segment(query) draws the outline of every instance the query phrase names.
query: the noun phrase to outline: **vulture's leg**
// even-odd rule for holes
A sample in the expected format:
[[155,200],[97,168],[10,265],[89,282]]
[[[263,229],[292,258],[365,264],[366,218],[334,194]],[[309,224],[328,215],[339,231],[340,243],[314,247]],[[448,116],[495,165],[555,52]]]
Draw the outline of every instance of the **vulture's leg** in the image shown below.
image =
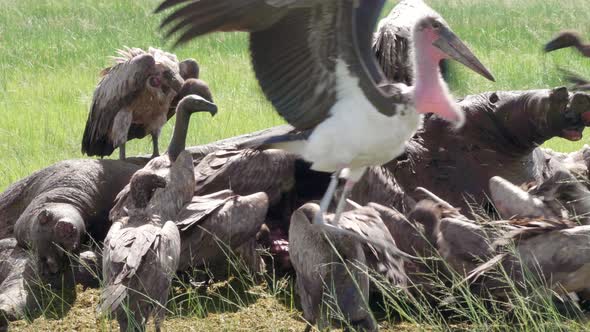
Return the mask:
[[346,179],[342,194],[338,202],[333,222],[335,225],[338,221],[346,205],[346,200],[352,190],[354,186],[360,179],[364,173],[366,169],[364,166],[362,169],[355,169],[354,171],[349,169],[345,169],[341,172],[341,176]]
[[4,332],[8,331],[8,328],[9,324],[8,319],[5,313],[1,310],[0,311],[0,332]]
[[153,150],[152,159],[159,156],[159,150],[158,143],[159,133],[153,133],[151,134],[152,138]]
[[163,309],[159,308],[156,312],[154,316],[155,331],[157,332],[161,332],[161,327],[163,319],[164,321]]
[[[120,332],[127,332],[128,330],[128,319],[125,317],[118,317],[118,321],[120,329]],[[126,315],[128,314],[126,313],[121,313],[121,316]]]
[[125,152],[125,143],[124,143],[119,146],[119,158],[120,160],[124,160],[126,159]]
[[324,224],[324,214],[327,210],[336,190],[338,184],[339,176],[342,170],[338,170],[332,174],[331,180],[325,193],[320,202],[320,211],[316,215],[314,219],[314,224]]

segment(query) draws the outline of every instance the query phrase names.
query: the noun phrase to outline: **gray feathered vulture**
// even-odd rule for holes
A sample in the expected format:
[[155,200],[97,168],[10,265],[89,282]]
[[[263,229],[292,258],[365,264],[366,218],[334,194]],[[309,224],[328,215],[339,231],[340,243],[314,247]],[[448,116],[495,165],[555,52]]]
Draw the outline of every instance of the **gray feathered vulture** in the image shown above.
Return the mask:
[[[159,208],[158,214],[167,221],[175,218],[178,211],[192,198],[195,188],[195,182],[193,170],[193,160],[191,154],[185,151],[186,138],[191,114],[197,112],[208,112],[215,114],[217,110],[216,105],[197,95],[189,95],[182,99],[177,107],[176,121],[172,138],[165,154],[151,160],[142,169],[151,171],[167,179],[169,190],[157,192],[155,196],[162,195],[159,199],[167,204],[162,204]],[[116,202],[109,215],[110,220],[114,221],[127,215],[126,210],[133,207],[133,202],[129,195],[130,189],[129,184],[117,195]],[[173,172],[175,168],[179,171]]]
[[[127,304],[134,314],[136,323],[143,325],[155,307],[165,305],[171,278],[178,267],[180,252],[180,235],[174,221],[181,208],[191,200],[195,186],[192,156],[184,150],[190,117],[193,112],[206,111],[214,114],[217,109],[215,105],[196,95],[189,95],[182,99],[178,105],[174,132],[166,154],[153,159],[133,177],[131,183],[121,191],[117,197],[117,202],[111,211],[110,217],[114,222],[105,241],[105,253],[103,253],[103,275],[107,285],[103,291],[100,310],[104,312],[116,312],[122,332],[127,330],[128,320],[121,303],[126,297],[130,301]],[[156,310],[156,326],[158,330],[164,311]],[[160,303],[156,306],[141,294],[146,294]],[[153,192],[153,183],[167,187]],[[153,180],[156,176],[159,181]]]
[[[321,212],[326,210],[334,194],[339,174],[348,180],[338,208],[342,211],[347,194],[363,174],[367,167],[385,163],[402,153],[406,142],[415,132],[420,122],[419,113],[435,113],[453,122],[462,123],[463,116],[448,93],[438,73],[438,62],[444,58],[454,58],[491,80],[491,75],[445,23],[436,16],[426,15],[419,19],[414,27],[417,67],[422,82],[416,80],[415,89],[387,83],[370,48],[373,30],[385,1],[325,0],[168,0],[159,5],[158,11],[184,4],[164,20],[163,26],[170,27],[169,34],[180,33],[180,43],[214,31],[249,31],[250,50],[254,71],[263,91],[281,116],[295,128],[283,134],[251,142],[251,146],[281,148],[300,155],[312,164],[312,170],[335,173],[333,180],[321,203]],[[321,223],[323,218],[320,212],[315,222]]]
[[[194,196],[190,202],[178,213],[177,224],[182,234],[181,260],[179,270],[184,271],[190,268],[199,268],[205,266],[214,270],[218,267],[227,269],[228,249],[235,250],[256,238],[256,234],[260,229],[265,220],[269,205],[269,197],[263,192],[259,192],[242,196],[234,194],[231,190],[224,190],[219,192],[203,196]],[[249,260],[248,257],[242,257],[247,259],[248,267],[254,272],[258,272],[258,267],[255,260]]]
[[135,207],[129,211],[129,216],[114,222],[104,242],[103,261],[103,277],[105,284],[101,294],[99,311],[103,314],[114,313],[119,323],[121,331],[136,330],[144,330],[147,320],[153,314],[157,331],[160,331],[160,325],[165,315],[165,307],[172,278],[178,266],[180,251],[180,235],[178,229],[173,221],[163,221],[153,210],[153,206],[163,202],[150,202],[156,189],[166,187],[166,180],[147,170],[140,170],[131,178],[131,194]]
[[[340,315],[336,313],[341,312],[345,321],[339,323],[345,327],[350,325],[356,330],[377,331],[377,325],[368,308],[369,294],[369,280],[365,253],[360,242],[338,233],[324,233],[323,227],[312,223],[313,218],[319,211],[319,205],[312,203],[307,203],[293,213],[289,231],[289,249],[291,261],[296,273],[296,284],[304,314],[304,318],[308,324],[306,331],[310,331],[312,325],[318,324],[318,329],[322,331],[332,325],[332,320]],[[333,304],[332,309],[322,308],[324,302]]]
[[[125,159],[125,142],[130,139],[143,137],[150,133],[153,140],[153,156],[159,155],[158,138],[162,127],[171,115],[170,110],[174,99],[183,87],[184,82],[183,75],[187,79],[194,79],[193,75],[198,75],[198,64],[192,59],[185,60],[180,65],[175,55],[151,47],[147,52],[138,48],[127,48],[118,52],[119,56],[114,58],[115,65],[102,71],[103,76],[94,93],[91,109],[88,118],[82,140],[82,152],[90,156],[106,156],[111,155],[115,148],[120,148],[120,158]],[[211,99],[210,93],[207,87],[204,98]]]
[[[566,220],[556,220],[536,218],[528,219],[513,220],[509,223],[516,228],[512,231],[507,233],[503,239],[496,241],[498,245],[503,244],[502,248],[498,250],[499,254],[477,268],[467,278],[494,296],[502,298],[515,289],[535,287],[535,293],[539,279],[544,285],[561,296],[571,292],[587,291],[590,274],[590,226],[577,226],[573,223]],[[510,284],[506,283],[505,273],[510,277]],[[498,266],[502,268],[497,270]]]
[[424,226],[425,236],[430,242],[444,260],[446,264],[458,273],[465,276],[483,261],[490,258],[494,255],[494,248],[492,245],[492,240],[498,237],[497,231],[491,227],[487,228],[472,222],[454,216],[457,212],[442,205],[428,200],[423,200],[418,203],[410,215],[411,221],[420,223]]

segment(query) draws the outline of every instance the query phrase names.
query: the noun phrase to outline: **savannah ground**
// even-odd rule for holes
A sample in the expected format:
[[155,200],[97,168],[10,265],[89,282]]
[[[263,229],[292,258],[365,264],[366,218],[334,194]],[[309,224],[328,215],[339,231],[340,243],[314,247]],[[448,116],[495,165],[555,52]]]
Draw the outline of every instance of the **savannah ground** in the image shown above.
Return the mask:
[[[171,42],[164,40],[158,26],[162,17],[151,13],[161,0],[132,1],[128,0],[0,0],[0,157],[0,190],[37,170],[61,160],[81,157],[80,142],[93,92],[100,70],[110,63],[107,57],[123,46],[171,48]],[[590,78],[590,61],[579,56],[573,50],[563,50],[545,56],[541,51],[542,45],[560,29],[570,28],[590,37],[590,13],[587,9],[587,0],[431,0],[430,4],[443,15],[457,34],[468,43],[497,79],[496,83],[489,82],[461,67],[453,65],[451,87],[455,97],[492,90],[516,90],[554,87],[564,84],[556,66],[572,69]],[[180,59],[193,56],[201,64],[201,77],[209,83],[220,112],[215,118],[196,115],[191,124],[187,145],[194,145],[253,131],[282,123],[262,94],[253,75],[248,56],[246,34],[225,33],[206,36],[174,50]],[[170,330],[223,330],[236,331],[255,330],[264,331],[301,330],[304,326],[290,296],[290,283],[275,279],[274,287],[258,288],[248,301],[231,303],[226,297],[223,306],[171,317],[167,325]],[[31,324],[23,322],[16,324],[15,330],[107,330],[114,326],[95,320],[96,290],[79,294],[76,306],[61,320],[39,318]],[[551,140],[545,145],[561,152],[576,150],[590,139],[586,136],[582,141],[573,143],[560,139]],[[128,143],[128,155],[151,153],[151,143],[147,139]],[[392,324],[384,323],[383,328],[415,330],[442,329],[444,325]],[[475,318],[476,324],[469,327],[507,329],[504,321],[480,321]],[[555,325],[538,325],[525,320],[518,328],[538,330],[539,326],[552,330],[560,326],[560,317],[554,319]],[[164,128],[160,142],[163,150],[171,137],[173,119]],[[386,14],[397,1],[390,1],[382,15]],[[582,328],[573,322],[568,328]]]

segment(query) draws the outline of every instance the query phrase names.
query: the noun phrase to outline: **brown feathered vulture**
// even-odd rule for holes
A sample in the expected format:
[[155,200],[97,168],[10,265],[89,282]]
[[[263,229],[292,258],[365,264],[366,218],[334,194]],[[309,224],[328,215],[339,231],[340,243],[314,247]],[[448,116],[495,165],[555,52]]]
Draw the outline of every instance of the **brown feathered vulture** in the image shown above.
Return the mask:
[[195,60],[189,59],[179,63],[175,55],[151,47],[147,51],[137,48],[127,48],[118,52],[118,56],[114,57],[115,65],[102,70],[102,78],[94,92],[93,99],[82,140],[82,152],[90,156],[109,156],[116,148],[120,148],[120,158],[125,159],[125,144],[129,139],[142,138],[149,134],[153,141],[153,157],[159,155],[158,138],[162,127],[174,113],[175,105],[183,96],[190,94],[197,94],[212,102],[211,94],[205,82],[198,80],[199,67]]

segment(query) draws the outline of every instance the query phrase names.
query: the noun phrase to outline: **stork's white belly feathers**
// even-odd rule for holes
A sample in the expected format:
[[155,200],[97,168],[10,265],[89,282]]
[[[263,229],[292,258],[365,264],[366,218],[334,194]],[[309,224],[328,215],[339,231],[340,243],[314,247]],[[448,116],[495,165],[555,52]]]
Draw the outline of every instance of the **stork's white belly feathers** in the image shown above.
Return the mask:
[[330,111],[331,116],[316,127],[301,150],[302,157],[312,163],[312,169],[319,171],[332,172],[348,166],[352,169],[383,164],[393,159],[403,153],[406,143],[414,134],[418,128],[421,120],[420,116],[414,109],[413,104],[398,104],[394,106],[398,108],[394,116],[389,117],[380,113],[365,96],[358,84],[359,79],[351,75],[346,65],[342,60],[338,60],[336,70],[338,76],[337,83],[337,101]]

